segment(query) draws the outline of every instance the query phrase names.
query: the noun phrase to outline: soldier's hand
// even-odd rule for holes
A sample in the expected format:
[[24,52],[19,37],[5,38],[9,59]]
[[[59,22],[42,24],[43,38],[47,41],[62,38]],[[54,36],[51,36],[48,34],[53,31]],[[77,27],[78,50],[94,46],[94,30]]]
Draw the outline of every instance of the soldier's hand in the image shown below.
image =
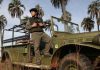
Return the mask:
[[38,23],[38,24],[40,27],[45,25],[42,23]]
[[47,26],[49,26],[49,24],[44,24]]
[[37,23],[33,23],[32,26],[33,27],[37,27]]

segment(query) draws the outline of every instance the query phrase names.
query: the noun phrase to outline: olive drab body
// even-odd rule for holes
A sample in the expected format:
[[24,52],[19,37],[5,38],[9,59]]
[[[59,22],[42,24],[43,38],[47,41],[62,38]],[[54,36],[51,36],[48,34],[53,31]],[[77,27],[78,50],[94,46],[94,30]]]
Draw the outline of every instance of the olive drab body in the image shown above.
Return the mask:
[[[26,28],[30,33],[35,32],[43,32],[43,27],[38,26],[38,24],[43,22],[42,18],[35,17],[31,17],[31,19],[30,17],[26,24]],[[37,27],[32,27],[32,24],[35,24],[36,22]]]
[[[2,50],[1,52],[4,57],[5,55],[5,62],[7,57],[8,60],[8,57],[4,54],[7,53],[10,57],[12,64],[13,62],[14,70],[18,70],[20,69],[15,69],[19,67],[23,70],[25,66],[27,70],[29,67],[29,69],[33,68],[37,70],[37,69],[48,70],[68,70],[72,69],[77,70],[100,70],[100,31],[86,32],[81,33],[79,32],[73,33],[61,31],[58,29],[62,27],[60,26],[59,26],[57,31],[56,28],[54,25],[56,22],[56,24],[60,24],[66,20],[64,20],[53,16],[52,15],[50,24],[51,30],[51,37],[49,36],[44,32],[40,32],[39,31],[37,26],[36,30],[39,32],[35,32],[35,28],[32,27],[32,22],[40,22],[41,20],[41,18],[34,20],[33,17],[29,19],[26,25],[26,29],[30,31],[31,37],[26,39],[24,36],[23,39],[21,35],[21,37],[16,37],[9,39],[3,41],[4,44],[11,42],[13,39],[14,41],[15,42],[21,40],[26,41],[24,40],[28,40],[28,42],[26,43],[21,42],[21,44],[10,45],[6,45],[2,47],[3,52]],[[76,23],[65,21],[70,24],[74,24],[77,28],[79,25],[75,24]],[[50,54],[50,56],[49,57],[44,55],[44,54],[48,53],[48,49]],[[41,64],[41,65],[36,64],[38,63],[39,61]],[[41,26],[40,29],[40,30],[44,30],[43,29]],[[42,41],[44,42],[40,42],[40,40]]]
[[31,23],[35,22],[38,23],[43,22],[42,18],[36,17],[31,17],[30,20]]

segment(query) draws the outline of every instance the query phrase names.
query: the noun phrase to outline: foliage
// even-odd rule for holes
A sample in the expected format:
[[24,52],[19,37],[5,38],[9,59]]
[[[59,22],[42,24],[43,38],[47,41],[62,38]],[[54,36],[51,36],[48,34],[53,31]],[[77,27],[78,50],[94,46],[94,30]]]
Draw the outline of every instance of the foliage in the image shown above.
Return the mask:
[[0,18],[0,28],[4,28],[7,23],[7,20],[5,16],[3,15],[1,15]]
[[93,1],[89,6],[88,9],[88,13],[92,19],[96,18],[97,23],[98,27],[98,31],[99,31],[99,27],[100,23],[99,25],[98,20],[100,17],[100,1],[99,0],[95,0],[97,1]]
[[100,6],[98,5],[98,1],[94,1],[89,5],[88,10],[88,14],[90,14],[90,17],[93,18],[95,17],[98,18],[100,13],[99,14]]
[[3,0],[0,0],[0,4],[1,4]]
[[21,20],[21,24],[24,29],[25,29],[26,24],[28,21],[30,17],[27,16],[22,19]]
[[62,9],[63,19],[66,19],[65,12],[66,14],[66,6],[69,0],[51,0],[52,5],[56,8],[61,8]]
[[20,20],[22,20],[22,24],[26,24],[30,17],[26,16],[22,19]]
[[[62,16],[64,20],[67,20],[67,18],[68,17],[66,13],[66,6],[69,0],[51,0],[52,5],[56,8],[61,8],[62,9]],[[68,24],[64,23],[64,29],[66,32],[70,32],[68,31]],[[66,16],[67,16],[67,17]]]
[[38,3],[35,7],[38,11],[38,17],[43,17],[44,16],[44,12],[42,8]]
[[9,4],[8,9],[8,10],[12,17],[16,17],[20,18],[23,13],[23,11],[25,8],[23,4],[21,4],[20,0],[11,0],[13,1]]
[[[44,21],[44,22],[46,26],[45,25],[45,30],[51,30],[51,20],[49,19],[47,20]],[[58,27],[55,23],[54,25],[57,29],[58,31]]]
[[[71,13],[67,11],[65,11],[65,14],[62,14],[61,19],[63,19],[67,21],[71,21]],[[65,27],[65,31],[72,32],[74,32],[73,27],[73,25],[68,25],[68,22],[66,22],[62,21],[63,24],[65,24],[64,27]],[[66,17],[66,18],[65,19],[65,17]]]
[[89,17],[85,18],[84,18],[81,24],[81,26],[82,26],[84,30],[91,32],[91,31],[94,27],[94,21]]
[[66,20],[65,18],[66,21],[71,21],[71,13],[67,11],[66,10],[65,14],[66,15],[62,14],[61,19],[64,19],[63,16],[66,16]]
[[66,4],[67,6],[68,1],[69,0],[51,0],[52,5],[56,8],[61,8],[62,6],[62,1],[66,7]]

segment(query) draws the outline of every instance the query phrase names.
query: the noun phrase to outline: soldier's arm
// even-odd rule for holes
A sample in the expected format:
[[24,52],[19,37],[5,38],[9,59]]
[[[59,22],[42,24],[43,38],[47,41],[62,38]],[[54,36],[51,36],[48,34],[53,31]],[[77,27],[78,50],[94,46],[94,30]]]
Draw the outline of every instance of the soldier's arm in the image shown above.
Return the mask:
[[38,24],[40,27],[44,27],[45,25],[45,23],[43,23],[43,19],[41,18],[39,18],[40,23],[39,21]]
[[26,24],[26,29],[29,30],[33,27],[32,26],[29,20],[28,20]]

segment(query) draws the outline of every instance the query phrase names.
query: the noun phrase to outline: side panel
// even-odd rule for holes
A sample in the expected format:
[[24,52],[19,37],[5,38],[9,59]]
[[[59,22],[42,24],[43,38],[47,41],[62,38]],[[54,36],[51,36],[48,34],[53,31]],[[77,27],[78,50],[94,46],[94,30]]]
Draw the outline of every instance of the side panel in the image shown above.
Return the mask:
[[[31,45],[16,45],[14,46],[7,46],[3,48],[3,51],[6,51],[9,55],[13,63],[16,63],[16,61],[19,65],[20,63],[24,64],[27,63],[25,64],[30,63],[34,64],[35,63],[34,52],[34,47]],[[44,65],[50,65],[51,61],[51,57],[45,56],[42,54],[41,55],[41,63]],[[42,53],[44,52],[42,51],[41,51]],[[2,51],[2,53],[3,53],[3,52]]]
[[13,63],[14,62],[28,62],[28,61],[30,57],[29,55],[31,54],[29,53],[29,51],[30,53],[29,48],[30,50],[29,45],[15,45],[13,46],[9,46],[3,47],[3,51],[9,52],[8,53]]
[[[58,47],[60,47],[67,44],[78,44],[86,42],[92,42],[93,38],[100,33],[100,32],[92,32],[78,33],[73,33],[75,34],[64,32],[54,32],[54,38],[53,36],[54,40],[54,43],[58,45]],[[94,45],[94,47],[95,47],[95,46]]]

